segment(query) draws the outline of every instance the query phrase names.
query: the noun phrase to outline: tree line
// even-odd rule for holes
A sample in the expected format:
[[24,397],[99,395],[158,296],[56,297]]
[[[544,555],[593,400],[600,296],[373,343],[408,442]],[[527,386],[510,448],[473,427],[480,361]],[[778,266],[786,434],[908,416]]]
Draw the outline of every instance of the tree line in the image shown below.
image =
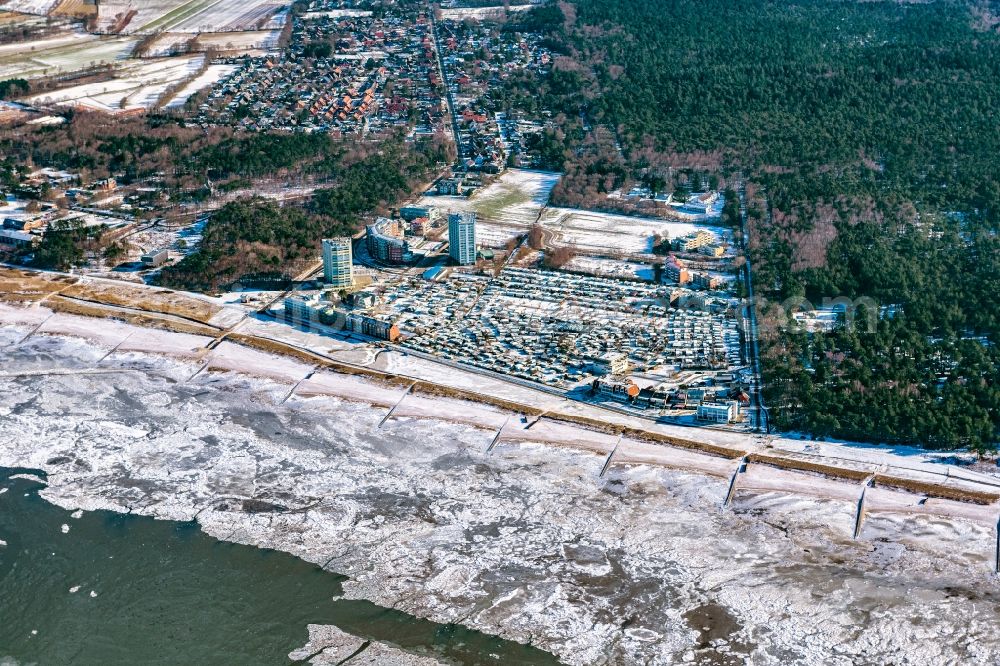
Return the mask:
[[229,203],[212,215],[205,227],[200,247],[177,264],[162,270],[161,283],[172,287],[201,290],[216,290],[249,275],[276,273],[293,276],[318,258],[320,242],[323,238],[356,234],[366,215],[385,211],[430,177],[445,148],[432,142],[407,143],[400,140],[390,140],[367,153],[348,160],[343,157],[332,171],[333,185],[315,191],[311,201],[305,205],[280,204],[264,198],[248,198]]

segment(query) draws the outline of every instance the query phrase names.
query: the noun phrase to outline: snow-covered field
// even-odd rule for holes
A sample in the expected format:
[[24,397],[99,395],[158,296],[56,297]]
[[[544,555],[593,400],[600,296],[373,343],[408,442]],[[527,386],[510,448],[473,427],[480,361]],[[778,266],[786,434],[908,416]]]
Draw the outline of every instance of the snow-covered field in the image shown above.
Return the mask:
[[58,4],[60,0],[8,0],[4,2],[0,2],[0,10],[11,11],[28,14],[41,15],[46,15]]
[[[111,36],[90,34],[80,30],[69,30],[32,41],[0,44],[0,80],[12,77],[35,78],[85,70],[102,65],[115,65],[111,80],[79,84],[45,92],[23,101],[38,104],[56,104],[112,112],[153,106],[170,86],[186,80],[201,67],[203,56],[199,54],[140,59],[130,58],[139,36]],[[210,22],[217,21],[215,29],[226,32],[208,32],[198,35],[199,50],[211,48],[257,55],[276,47],[284,14],[274,14],[285,7],[279,3],[252,2],[248,4],[212,3],[197,15]],[[194,14],[182,21],[177,13],[178,22],[171,32],[160,35],[147,51],[148,56],[165,56],[185,49],[188,41],[204,26],[193,28]],[[231,65],[213,65],[167,102],[169,108],[178,108],[195,92],[211,85],[234,70]],[[147,11],[167,11],[170,3],[152,2],[140,7],[140,14]],[[101,4],[104,14],[115,9],[114,3]],[[130,5],[121,4],[120,11],[129,11]]]
[[551,191],[560,178],[558,173],[513,169],[508,169],[495,182],[479,190],[471,197],[445,196],[424,196],[417,205],[434,207],[444,212],[456,212],[475,211],[481,221],[494,223],[499,227],[519,229],[523,232],[535,222],[543,207],[547,205]]
[[614,252],[630,254],[651,252],[655,236],[675,238],[700,230],[712,232],[721,238],[731,239],[731,235],[724,228],[677,222],[660,219],[556,207],[548,207],[543,214],[541,223],[554,231],[559,243],[576,246],[585,252]]
[[654,271],[650,264],[591,257],[578,256],[570,260],[564,267],[568,270],[584,272],[604,277],[631,278],[638,278],[651,281],[654,279]]
[[193,95],[199,91],[232,74],[238,67],[237,65],[223,64],[209,65],[203,73],[191,81],[176,94],[170,102],[165,105],[166,109],[180,108]]
[[228,52],[233,51],[248,51],[269,50],[277,48],[280,37],[280,30],[267,30],[261,31],[208,32],[200,34],[198,38],[199,45],[205,48],[212,48]]
[[197,40],[193,48],[190,42],[196,36],[189,32],[171,32],[159,34],[147,48],[145,56],[161,56],[205,50],[210,48],[224,52],[228,55],[246,54],[255,55],[277,48],[281,30],[253,30],[254,31],[206,32],[197,34]]
[[652,250],[654,236],[677,238],[701,229],[731,241],[731,234],[723,228],[661,219],[548,206],[549,197],[560,176],[556,173],[516,169],[508,169],[493,183],[475,193],[472,197],[442,196],[425,196],[419,200],[418,205],[438,208],[442,212],[475,211],[478,216],[477,236],[481,243],[493,247],[501,247],[512,238],[524,233],[537,221],[550,233],[549,243],[556,245],[575,245],[582,253],[645,254]]
[[180,32],[192,33],[253,30],[259,27],[274,28],[274,15],[291,4],[280,0],[247,0],[243,2],[233,2],[229,0],[150,0],[142,2],[131,0],[105,0],[100,3],[99,24],[101,28],[107,29],[114,24],[116,16],[134,10],[138,11],[124,29],[123,33]]
[[139,31],[142,27],[159,18],[178,10],[189,3],[185,0],[144,0],[140,3],[133,0],[101,0],[99,7],[99,19],[98,24],[100,29],[107,30],[115,23],[116,17],[124,15],[133,10],[137,12],[125,27],[124,32],[129,33]]
[[102,37],[88,34],[82,31],[74,31],[31,41],[0,45],[0,79],[13,77],[34,78],[64,72],[72,72],[98,65],[122,61],[130,55],[137,39],[127,37]]
[[[116,78],[111,80],[72,86],[40,94],[27,100],[32,103],[78,106],[96,110],[113,111],[141,108],[149,108],[154,105],[169,87],[190,77],[201,67],[204,56],[199,54],[152,60],[134,60],[122,65],[116,72]],[[210,85],[220,77],[231,71],[227,66],[213,66],[182,90],[181,94],[185,100],[198,89]]]
[[[461,410],[470,421],[484,419],[480,427],[441,419],[456,409],[448,402],[413,396],[381,430],[376,426],[389,405],[400,393],[339,375],[323,375],[312,393],[288,398],[289,382],[273,378],[309,369],[254,353],[219,356],[259,371],[257,379],[227,371],[196,371],[197,361],[149,356],[170,338],[175,348],[193,353],[203,339],[153,331],[136,341],[134,327],[84,319],[77,332],[90,342],[41,333],[21,342],[36,311],[25,311],[18,325],[0,325],[5,360],[0,386],[0,465],[38,467],[51,473],[45,497],[67,508],[129,510],[174,520],[196,518],[205,531],[220,538],[284,550],[348,575],[346,594],[443,622],[454,621],[550,650],[568,664],[752,663],[757,664],[987,664],[1000,650],[998,582],[991,572],[994,508],[966,520],[922,515],[914,497],[882,490],[875,505],[909,502],[905,512],[872,513],[858,542],[849,539],[856,486],[752,466],[731,510],[719,509],[733,461],[627,441],[619,452],[629,464],[613,465],[603,480],[596,475],[613,440],[599,433],[567,433],[554,421],[512,434],[551,442],[507,441],[485,454],[500,413],[484,406]],[[128,371],[116,374],[12,376],[19,373],[97,367]],[[290,511],[253,515],[238,508],[244,498],[276,502]],[[100,361],[126,335],[128,348]],[[803,494],[773,492],[779,482]],[[704,473],[675,471],[683,462]]]
[[332,9],[330,10],[323,10],[309,11],[302,14],[301,18],[305,20],[323,18],[338,18],[367,17],[372,16],[371,10],[351,9]]
[[508,12],[526,11],[536,6],[527,4],[521,5],[509,5],[505,7],[502,3],[498,5],[490,7],[456,8],[444,8],[440,10],[442,19],[459,20],[473,19],[476,20],[496,20],[501,18]]

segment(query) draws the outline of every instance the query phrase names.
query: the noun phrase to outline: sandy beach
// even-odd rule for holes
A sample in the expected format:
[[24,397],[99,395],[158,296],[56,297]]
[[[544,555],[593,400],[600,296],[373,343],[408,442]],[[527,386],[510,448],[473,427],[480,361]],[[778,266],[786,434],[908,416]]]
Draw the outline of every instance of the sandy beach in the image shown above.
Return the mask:
[[[861,483],[753,463],[739,477],[730,505],[722,508],[741,451],[727,457],[604,432],[566,421],[527,418],[499,407],[423,393],[404,394],[407,385],[338,373],[226,341],[207,351],[209,338],[18,306],[0,305],[0,330],[8,358],[0,377],[10,401],[0,409],[0,465],[41,468],[50,474],[46,498],[66,508],[128,511],[177,520],[193,519],[216,538],[283,550],[349,576],[348,594],[441,622],[455,622],[549,650],[568,663],[679,663],[745,656],[761,663],[863,663],[869,658],[912,660],[913,637],[931,625],[961,632],[968,640],[920,658],[921,663],[977,662],[989,652],[996,582],[992,572],[997,507],[933,498],[883,487],[868,489],[860,539],[852,538]],[[707,605],[732,618],[732,632],[705,643],[691,622]],[[919,470],[935,463],[873,449],[873,459]],[[856,609],[875,614],[859,647],[850,647]],[[249,501],[282,507],[265,513],[244,510]],[[737,434],[709,432],[714,441],[737,441]],[[956,586],[969,591],[957,599],[941,595]],[[911,614],[929,625],[900,624]],[[486,452],[501,426],[501,440]],[[848,453],[865,460],[864,449]]]

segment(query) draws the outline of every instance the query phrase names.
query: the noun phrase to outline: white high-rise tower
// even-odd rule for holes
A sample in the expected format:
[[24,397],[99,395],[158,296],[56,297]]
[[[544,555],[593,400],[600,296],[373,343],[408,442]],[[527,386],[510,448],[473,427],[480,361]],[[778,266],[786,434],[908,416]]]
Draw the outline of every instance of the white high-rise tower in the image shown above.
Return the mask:
[[349,236],[340,238],[326,239],[322,240],[322,252],[324,275],[325,281],[333,287],[344,288],[352,286],[353,280],[352,240]]
[[473,211],[464,213],[450,213],[449,218],[449,255],[457,263],[461,265],[468,265],[475,264],[477,252],[476,237],[476,215]]

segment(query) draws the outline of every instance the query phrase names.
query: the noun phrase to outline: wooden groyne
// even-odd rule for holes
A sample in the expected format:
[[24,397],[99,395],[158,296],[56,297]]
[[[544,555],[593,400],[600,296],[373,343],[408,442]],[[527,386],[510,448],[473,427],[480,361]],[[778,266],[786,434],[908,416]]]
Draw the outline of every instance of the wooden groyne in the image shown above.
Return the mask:
[[742,474],[746,472],[748,464],[748,455],[744,455],[739,461],[731,477],[725,498],[723,502],[723,507],[729,506],[736,492],[738,477]]
[[390,419],[395,411],[400,405],[406,397],[410,394],[417,382],[413,381],[406,389],[395,404],[390,409],[380,421],[377,427],[380,428]]
[[599,473],[599,478],[603,478],[611,465],[615,454],[617,451],[622,439],[622,435],[619,435],[614,445],[608,455]]
[[863,523],[864,515],[864,506],[867,490],[874,484],[875,475],[873,474],[866,478],[862,483],[862,489],[857,503],[856,510],[853,533],[853,537],[856,541],[860,535]]

